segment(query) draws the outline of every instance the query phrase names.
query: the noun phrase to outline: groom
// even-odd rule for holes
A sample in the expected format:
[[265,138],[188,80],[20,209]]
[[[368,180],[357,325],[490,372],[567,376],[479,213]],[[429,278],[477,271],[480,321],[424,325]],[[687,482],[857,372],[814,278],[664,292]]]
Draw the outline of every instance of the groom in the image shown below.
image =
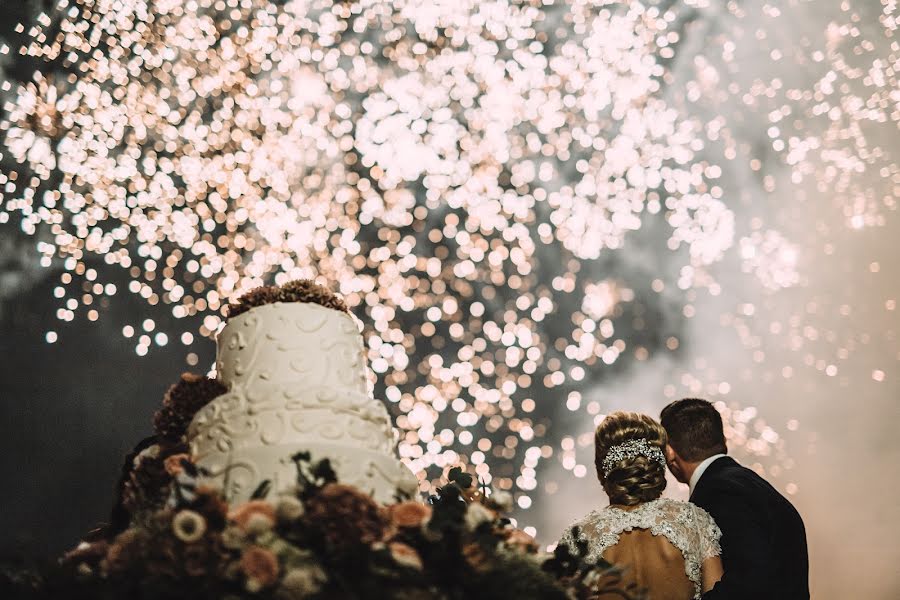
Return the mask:
[[668,466],[677,480],[690,486],[690,500],[711,514],[722,531],[722,556],[725,577],[703,596],[703,600],[736,600],[740,599],[805,600],[809,599],[807,546],[803,520],[790,502],[753,471],[742,466],[728,456],[721,417],[711,403],[700,399],[681,399],[663,408],[660,420],[669,437],[666,450]]

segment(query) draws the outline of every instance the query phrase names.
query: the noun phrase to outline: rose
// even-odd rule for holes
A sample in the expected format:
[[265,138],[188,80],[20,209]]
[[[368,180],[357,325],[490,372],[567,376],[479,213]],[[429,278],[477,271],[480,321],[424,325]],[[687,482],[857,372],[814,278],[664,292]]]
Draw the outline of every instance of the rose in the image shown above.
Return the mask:
[[241,570],[247,578],[246,586],[248,591],[256,592],[275,583],[279,573],[279,566],[276,556],[268,549],[258,546],[250,546],[243,551],[240,561]]
[[416,501],[408,501],[393,505],[388,508],[388,515],[391,521],[392,525],[402,528],[417,528],[427,523],[431,517],[433,509],[429,506]]
[[[264,517],[274,525],[276,515],[274,507],[269,503],[263,500],[252,500],[237,507],[228,514],[228,519],[236,524],[246,531],[254,517],[258,515]],[[256,524],[258,526],[258,518]]]

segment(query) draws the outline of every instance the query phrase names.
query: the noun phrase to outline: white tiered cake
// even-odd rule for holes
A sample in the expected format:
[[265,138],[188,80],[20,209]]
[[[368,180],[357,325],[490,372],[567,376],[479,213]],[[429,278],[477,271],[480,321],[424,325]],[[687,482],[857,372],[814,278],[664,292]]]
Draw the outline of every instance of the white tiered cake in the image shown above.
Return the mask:
[[231,503],[246,501],[263,480],[270,480],[272,493],[290,488],[297,482],[297,470],[291,458],[296,452],[309,451],[314,461],[329,458],[340,482],[368,491],[380,502],[391,502],[396,496],[413,495],[417,487],[416,477],[394,455],[394,435],[385,405],[367,394],[366,369],[363,340],[356,319],[348,313],[311,303],[278,302],[257,307],[230,319],[217,338],[217,378],[229,389],[196,413],[187,434],[195,462],[210,473],[211,482],[222,488]]

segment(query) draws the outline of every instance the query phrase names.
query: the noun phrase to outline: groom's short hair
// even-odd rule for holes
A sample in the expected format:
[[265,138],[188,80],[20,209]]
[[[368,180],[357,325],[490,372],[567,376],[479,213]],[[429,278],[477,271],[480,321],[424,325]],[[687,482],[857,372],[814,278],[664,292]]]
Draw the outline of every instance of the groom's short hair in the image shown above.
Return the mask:
[[698,462],[716,454],[727,453],[727,449],[721,415],[709,401],[696,398],[685,398],[671,403],[662,410],[660,421],[668,435],[669,443],[685,461]]

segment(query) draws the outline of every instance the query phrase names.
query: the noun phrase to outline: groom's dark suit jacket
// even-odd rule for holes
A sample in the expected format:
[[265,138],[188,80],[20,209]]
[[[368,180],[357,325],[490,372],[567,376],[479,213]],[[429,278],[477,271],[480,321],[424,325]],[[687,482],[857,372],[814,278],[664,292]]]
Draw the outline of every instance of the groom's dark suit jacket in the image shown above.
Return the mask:
[[805,600],[809,599],[807,546],[804,524],[796,509],[766,481],[751,470],[740,465],[729,457],[721,457],[710,464],[697,483],[690,500],[711,514],[723,533],[721,541],[724,577],[711,591],[703,595],[703,600],[738,600],[743,598],[758,600]]

